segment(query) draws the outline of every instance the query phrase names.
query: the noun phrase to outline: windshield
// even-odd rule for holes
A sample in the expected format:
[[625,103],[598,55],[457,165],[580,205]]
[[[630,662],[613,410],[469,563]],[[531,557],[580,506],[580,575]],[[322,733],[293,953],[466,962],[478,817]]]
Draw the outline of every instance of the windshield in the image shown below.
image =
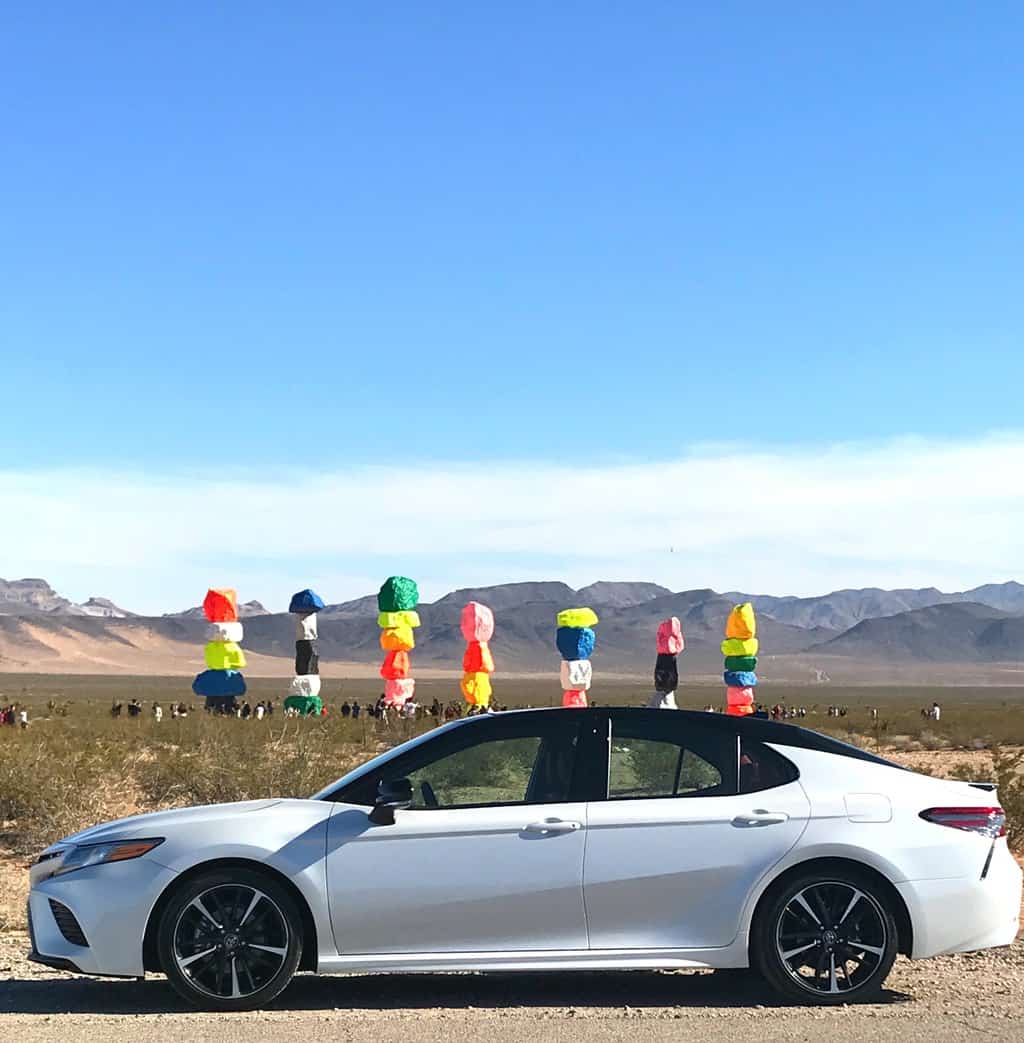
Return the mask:
[[478,718],[463,718],[431,730],[386,751],[357,767],[314,794],[310,799],[315,800],[326,800],[339,788],[346,786],[394,758],[421,745],[425,742],[454,729],[471,723]]

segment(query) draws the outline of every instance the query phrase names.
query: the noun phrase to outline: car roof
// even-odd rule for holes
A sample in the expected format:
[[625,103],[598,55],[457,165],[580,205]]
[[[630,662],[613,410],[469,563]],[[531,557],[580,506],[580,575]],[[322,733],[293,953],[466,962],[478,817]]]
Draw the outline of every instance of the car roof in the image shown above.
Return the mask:
[[736,734],[748,740],[832,754],[904,770],[901,766],[859,747],[805,727],[779,721],[749,716],[744,717],[686,709],[668,710],[644,707],[603,705],[581,709],[555,707],[514,709],[497,714],[481,714],[461,719],[463,724],[515,715],[552,715],[576,712],[592,716],[612,714],[618,717],[669,721],[683,719],[703,728]]

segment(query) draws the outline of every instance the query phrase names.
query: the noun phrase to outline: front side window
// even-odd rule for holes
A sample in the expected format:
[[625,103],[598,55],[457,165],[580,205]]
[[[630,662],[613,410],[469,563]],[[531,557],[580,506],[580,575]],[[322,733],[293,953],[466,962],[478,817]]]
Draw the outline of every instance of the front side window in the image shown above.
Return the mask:
[[613,719],[610,746],[608,797],[612,800],[721,795],[735,791],[736,736],[728,733],[708,733],[695,726],[680,726],[679,720],[667,720],[671,716],[665,711],[657,711],[658,716],[642,720]]
[[426,743],[386,764],[338,795],[343,801],[372,805],[381,781],[407,778],[412,786],[412,808],[417,810],[566,802],[571,799],[579,734],[579,721],[573,714],[557,718],[511,721],[500,717],[460,727],[441,739]]
[[408,773],[413,789],[413,808],[444,807],[525,803],[528,798],[530,785],[544,742],[538,735],[488,741],[456,752]]

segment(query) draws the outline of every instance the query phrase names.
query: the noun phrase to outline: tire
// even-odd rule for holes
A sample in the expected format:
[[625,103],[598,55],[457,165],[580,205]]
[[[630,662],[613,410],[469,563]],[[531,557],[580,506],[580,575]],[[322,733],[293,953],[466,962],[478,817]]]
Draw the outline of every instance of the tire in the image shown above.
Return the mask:
[[257,870],[240,867],[212,870],[184,881],[173,894],[162,915],[158,932],[158,949],[161,966],[171,985],[191,1006],[212,1011],[240,1011],[262,1008],[279,995],[291,981],[300,961],[303,942],[301,917],[290,893],[272,877]]
[[751,961],[774,991],[794,1002],[813,1005],[833,1005],[861,1001],[878,995],[895,959],[898,946],[898,931],[886,894],[870,876],[848,868],[832,872],[813,870],[793,878],[779,888],[769,892],[756,915],[751,938]]

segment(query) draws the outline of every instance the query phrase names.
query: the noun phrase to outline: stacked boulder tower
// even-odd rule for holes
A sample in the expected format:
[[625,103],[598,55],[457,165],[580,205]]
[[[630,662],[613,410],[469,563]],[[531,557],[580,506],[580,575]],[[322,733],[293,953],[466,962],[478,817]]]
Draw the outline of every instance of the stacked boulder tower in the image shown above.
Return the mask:
[[461,632],[468,645],[463,660],[463,677],[461,683],[462,694],[469,705],[479,709],[486,709],[489,705],[492,693],[491,675],[496,668],[489,646],[494,630],[494,615],[490,608],[473,600],[463,607],[461,615]]
[[319,642],[317,613],[325,607],[323,600],[312,590],[307,588],[295,593],[290,600],[288,612],[295,617],[295,671],[284,706],[306,716],[318,715],[322,709],[322,702],[320,698],[321,682],[319,671]]
[[724,640],[721,647],[724,658],[724,680],[726,687],[726,712],[732,715],[743,716],[753,714],[755,710],[755,691],[758,681],[756,671],[759,643],[756,634],[756,620],[753,604],[745,603],[733,608],[727,617]]
[[650,708],[667,709],[678,709],[674,695],[678,684],[677,656],[686,648],[680,620],[676,617],[671,617],[660,623],[657,630],[656,649],[656,660],[654,672],[654,694],[648,704]]
[[246,665],[244,653],[240,646],[243,636],[243,626],[239,619],[236,591],[228,588],[211,589],[205,595],[202,608],[207,621],[204,657],[207,668],[194,679],[192,687],[193,693],[205,699],[207,709],[225,712],[234,710],[236,699],[246,693],[246,684],[241,671]]
[[562,657],[560,677],[563,694],[562,706],[568,708],[584,708],[588,706],[588,693],[592,683],[592,666],[590,659],[597,638],[593,629],[599,622],[597,614],[591,608],[582,607],[563,610],[557,614],[556,647]]
[[378,624],[381,629],[380,645],[386,654],[379,673],[385,681],[384,695],[385,705],[400,708],[414,696],[415,681],[412,677],[409,653],[415,646],[414,630],[421,625],[417,610],[419,595],[417,584],[407,577],[392,576],[385,581],[378,594]]

